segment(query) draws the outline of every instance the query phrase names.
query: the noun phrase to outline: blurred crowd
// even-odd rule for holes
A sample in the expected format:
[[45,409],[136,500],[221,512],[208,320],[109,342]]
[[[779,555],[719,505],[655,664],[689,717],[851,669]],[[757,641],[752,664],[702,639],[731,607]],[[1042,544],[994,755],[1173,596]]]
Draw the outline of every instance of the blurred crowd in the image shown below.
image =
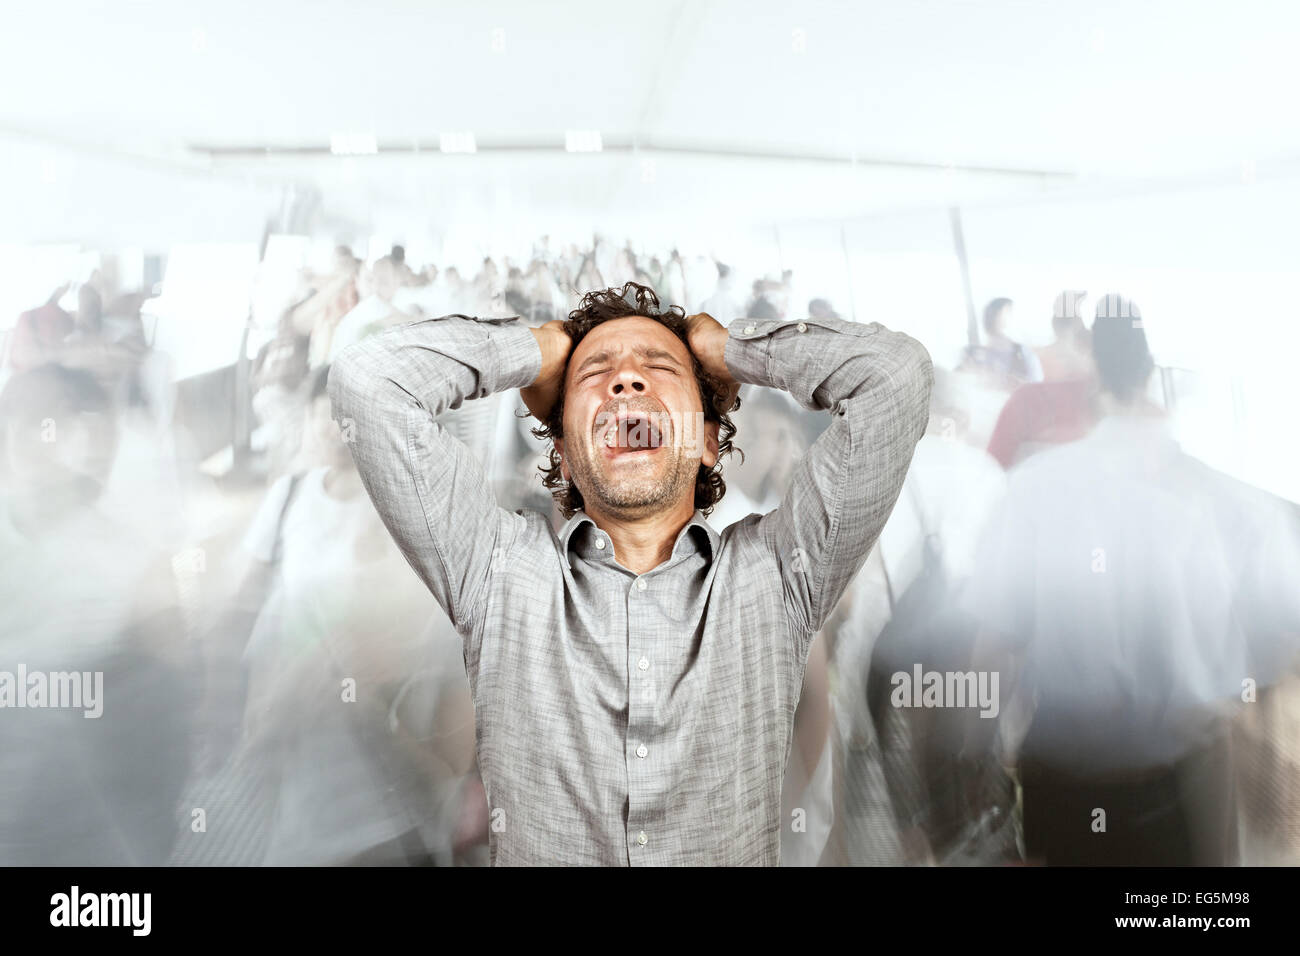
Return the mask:
[[[247,454],[215,474],[197,448],[195,414],[178,412],[178,382],[146,334],[147,292],[122,288],[107,268],[74,291],[63,287],[19,317],[5,345],[0,400],[0,672],[103,672],[103,716],[39,706],[0,708],[0,864],[485,864],[491,815],[474,762],[474,717],[458,636],[392,542],[365,494],[324,390],[331,361],[349,344],[393,325],[451,314],[520,316],[533,327],[568,314],[584,291],[640,281],[689,313],[795,321],[840,318],[828,299],[795,300],[792,271],[743,279],[727,263],[687,261],[673,249],[651,257],[604,240],[554,250],[544,236],[526,264],[485,257],[475,274],[409,261],[400,245],[368,264],[340,245],[326,271],[303,270],[233,388],[251,413]],[[1051,303],[991,302],[959,365],[936,371],[930,422],[888,526],[812,649],[796,719],[781,819],[783,864],[1300,863],[1300,516],[1295,505],[1234,481],[1185,454],[1174,439],[1138,304],[1119,295],[1065,290]],[[739,455],[724,462],[728,494],[708,519],[715,529],[779,506],[799,461],[826,424],[781,393],[745,387],[736,420]],[[495,395],[449,411],[442,422],[477,454],[502,506],[557,514],[537,472],[546,455],[515,395]],[[996,675],[996,704],[982,709],[899,691],[929,673]],[[1014,308],[1029,308],[1052,328],[1052,344],[1034,349],[1008,337]],[[909,331],[904,315],[880,320]]]

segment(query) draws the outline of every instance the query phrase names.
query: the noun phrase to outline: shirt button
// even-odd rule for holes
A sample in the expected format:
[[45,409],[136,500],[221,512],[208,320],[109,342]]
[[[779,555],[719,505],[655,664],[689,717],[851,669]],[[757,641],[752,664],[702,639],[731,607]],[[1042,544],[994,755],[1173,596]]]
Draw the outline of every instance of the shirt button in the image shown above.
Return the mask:
[[642,671],[647,670],[649,666],[649,662],[647,658],[643,656],[638,660],[637,665],[638,669]]
[[803,322],[799,322],[797,326],[798,331],[802,333],[807,331],[807,325]]
[[648,753],[648,749],[645,744],[641,744],[637,749],[636,753],[639,758],[645,758]]
[[647,582],[643,579],[638,579],[636,582],[636,586],[638,590],[645,591],[647,588]]
[[604,550],[606,546],[606,540],[602,537],[598,537],[596,541],[596,547],[600,550]]
[[640,831],[637,836],[636,841],[639,845],[644,846],[648,843],[648,837],[644,831]]
[[744,329],[745,334],[752,334],[755,330],[756,326],[752,325],[747,325]]

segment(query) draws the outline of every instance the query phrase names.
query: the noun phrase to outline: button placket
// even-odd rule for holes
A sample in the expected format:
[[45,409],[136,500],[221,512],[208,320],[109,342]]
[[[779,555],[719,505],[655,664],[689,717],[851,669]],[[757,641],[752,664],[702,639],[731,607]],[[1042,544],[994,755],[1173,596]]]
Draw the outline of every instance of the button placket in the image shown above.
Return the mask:
[[[654,705],[653,680],[645,680],[645,673],[649,667],[649,659],[635,648],[635,644],[640,643],[644,634],[637,624],[638,619],[645,626],[645,615],[649,609],[643,603],[640,612],[636,610],[633,603],[639,592],[644,593],[648,588],[648,583],[643,577],[636,577],[629,592],[629,659],[636,654],[636,667],[643,677],[643,682],[639,692],[631,686],[628,734],[633,741],[647,731],[646,716]],[[644,739],[628,752],[630,780],[630,798],[634,809],[640,807],[638,775],[632,773],[634,764],[648,756],[649,748]],[[628,833],[633,835],[634,849],[648,846],[648,836],[645,830],[638,828],[640,813],[634,813],[633,818],[628,821]],[[635,857],[632,863],[639,859],[644,861],[647,857]]]

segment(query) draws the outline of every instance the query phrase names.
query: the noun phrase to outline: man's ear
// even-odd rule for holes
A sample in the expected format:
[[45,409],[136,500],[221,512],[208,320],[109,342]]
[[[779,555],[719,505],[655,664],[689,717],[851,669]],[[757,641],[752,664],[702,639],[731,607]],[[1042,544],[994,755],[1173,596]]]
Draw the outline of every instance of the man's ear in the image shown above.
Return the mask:
[[555,448],[560,457],[561,473],[562,478],[566,481],[572,481],[564,451],[564,440],[558,438],[554,440]]
[[702,451],[701,465],[706,468],[712,468],[716,463],[718,459],[719,435],[719,423],[711,422],[706,422],[704,430],[705,447]]

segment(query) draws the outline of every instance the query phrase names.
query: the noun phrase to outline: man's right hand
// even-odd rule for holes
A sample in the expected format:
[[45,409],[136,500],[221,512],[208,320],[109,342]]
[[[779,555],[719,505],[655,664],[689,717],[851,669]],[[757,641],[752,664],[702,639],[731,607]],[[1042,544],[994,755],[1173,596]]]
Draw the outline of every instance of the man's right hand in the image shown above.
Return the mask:
[[536,339],[542,354],[541,370],[536,380],[530,385],[520,390],[521,398],[533,416],[543,424],[562,392],[568,357],[572,346],[571,338],[564,330],[564,321],[556,319],[530,330]]

